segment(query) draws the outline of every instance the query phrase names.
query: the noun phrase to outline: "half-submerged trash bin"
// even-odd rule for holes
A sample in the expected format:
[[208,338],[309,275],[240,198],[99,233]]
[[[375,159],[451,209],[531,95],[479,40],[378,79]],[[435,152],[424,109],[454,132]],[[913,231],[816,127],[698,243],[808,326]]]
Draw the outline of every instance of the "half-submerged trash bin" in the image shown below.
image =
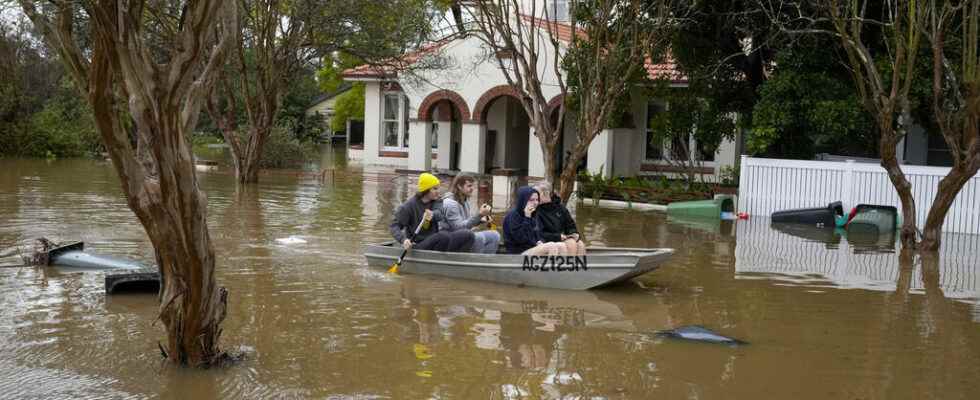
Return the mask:
[[105,290],[107,294],[113,294],[123,292],[147,292],[158,293],[160,285],[160,276],[157,268],[140,268],[142,269],[115,271],[107,272],[105,279]]
[[845,215],[841,201],[830,202],[826,207],[804,208],[778,211],[771,214],[771,223],[785,223],[802,224],[820,227],[833,227],[837,226],[838,219],[840,219]]
[[123,291],[158,292],[160,279],[158,271],[155,267],[148,267],[138,262],[85,252],[83,242],[73,242],[66,244],[56,245],[45,239],[37,239],[41,246],[32,257],[35,265],[55,266],[61,268],[85,270],[107,270],[105,278],[105,288],[107,295]]
[[854,208],[846,225],[848,232],[885,233],[893,233],[899,224],[897,208],[892,206],[873,205],[865,204],[860,204]]
[[678,202],[668,204],[667,209],[668,216],[681,217],[697,217],[717,219],[721,219],[723,212],[728,213],[734,213],[735,209],[733,196],[729,195],[719,195],[711,200],[705,200]]

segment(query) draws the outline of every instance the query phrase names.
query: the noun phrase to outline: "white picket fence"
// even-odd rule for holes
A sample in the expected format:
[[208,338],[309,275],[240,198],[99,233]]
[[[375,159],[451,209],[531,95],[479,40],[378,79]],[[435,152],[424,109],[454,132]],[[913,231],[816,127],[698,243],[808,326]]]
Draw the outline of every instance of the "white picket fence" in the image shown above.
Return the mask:
[[[831,201],[841,201],[847,210],[859,204],[891,205],[901,209],[901,204],[885,170],[878,164],[847,162],[813,161],[756,158],[743,156],[741,160],[738,205],[738,210],[754,216],[770,216],[773,212],[781,210],[824,206]],[[980,234],[980,174],[973,177],[963,188],[952,205],[946,217],[943,230],[947,232]],[[901,166],[911,183],[917,209],[917,223],[921,229],[924,224],[940,181],[948,172],[949,168],[917,166]]]

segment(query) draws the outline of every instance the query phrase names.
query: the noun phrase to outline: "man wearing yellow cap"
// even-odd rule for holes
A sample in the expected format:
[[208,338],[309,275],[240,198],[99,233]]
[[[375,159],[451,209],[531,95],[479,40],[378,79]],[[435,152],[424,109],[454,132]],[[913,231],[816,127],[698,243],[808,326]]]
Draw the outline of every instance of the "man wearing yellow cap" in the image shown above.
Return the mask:
[[418,188],[417,193],[396,209],[393,221],[390,227],[391,233],[396,241],[402,244],[405,249],[412,248],[424,250],[459,252],[467,252],[472,249],[474,241],[474,233],[468,230],[449,232],[439,230],[439,222],[445,220],[439,193],[440,179],[429,173],[422,173],[418,179]]

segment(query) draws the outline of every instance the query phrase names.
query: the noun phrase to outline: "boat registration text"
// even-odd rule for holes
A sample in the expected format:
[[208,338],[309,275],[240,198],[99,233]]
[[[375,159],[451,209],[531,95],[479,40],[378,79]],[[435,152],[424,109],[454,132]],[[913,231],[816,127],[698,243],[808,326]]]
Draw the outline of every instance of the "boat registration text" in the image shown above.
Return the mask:
[[588,269],[586,256],[534,256],[526,255],[523,260],[522,271],[557,272],[583,271],[587,271]]

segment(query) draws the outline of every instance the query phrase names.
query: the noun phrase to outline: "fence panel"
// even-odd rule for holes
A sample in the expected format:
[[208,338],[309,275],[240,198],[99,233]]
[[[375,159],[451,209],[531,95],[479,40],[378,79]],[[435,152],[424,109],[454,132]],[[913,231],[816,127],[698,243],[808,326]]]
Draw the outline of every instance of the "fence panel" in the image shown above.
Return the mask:
[[[830,202],[841,201],[846,209],[862,204],[891,205],[901,209],[900,202],[886,172],[880,165],[867,163],[773,159],[756,158],[743,156],[741,161],[738,210],[756,216],[770,216],[773,212],[781,210],[823,206]],[[945,219],[944,232],[980,234],[980,173],[969,180],[953,203]],[[948,172],[949,168],[915,166],[901,166],[912,186],[917,209],[917,224],[922,229],[940,181]]]

